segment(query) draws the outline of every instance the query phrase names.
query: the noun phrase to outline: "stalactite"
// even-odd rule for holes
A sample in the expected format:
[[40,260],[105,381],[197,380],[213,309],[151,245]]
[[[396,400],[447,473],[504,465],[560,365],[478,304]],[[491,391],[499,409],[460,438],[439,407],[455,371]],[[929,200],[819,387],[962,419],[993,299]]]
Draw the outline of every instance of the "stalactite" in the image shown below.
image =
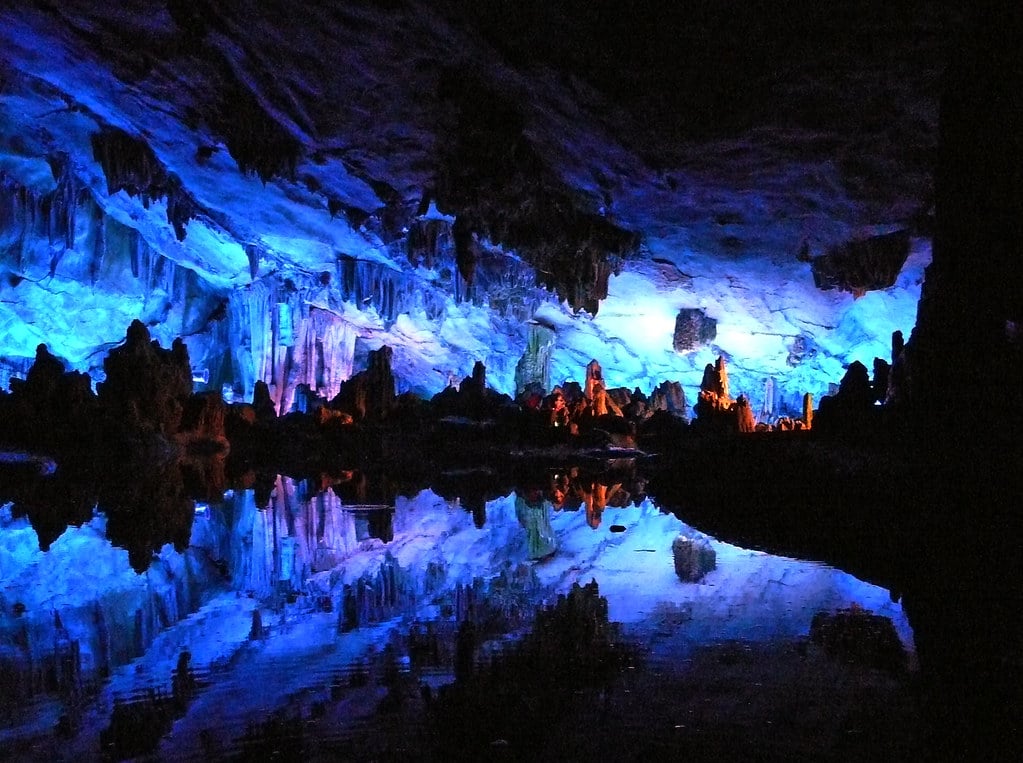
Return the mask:
[[260,250],[255,244],[246,244],[244,248],[248,260],[249,266],[250,276],[252,280],[256,279],[258,275],[260,256]]
[[95,233],[92,255],[90,259],[90,281],[94,286],[99,278],[105,263],[107,251],[107,245],[106,216],[99,207],[95,206],[93,210],[93,229]]
[[130,262],[132,275],[136,278],[140,276],[144,242],[135,230],[131,229],[129,236]]
[[372,307],[387,323],[391,323],[401,314],[407,312],[414,306],[423,303],[422,280],[382,264],[340,256],[337,265],[337,279],[339,286],[339,295],[342,300],[354,302],[360,310]]
[[179,241],[185,239],[187,223],[197,214],[198,206],[194,199],[183,186],[178,176],[167,171],[147,143],[117,128],[107,127],[91,136],[94,159],[101,164],[106,178],[108,196],[123,189],[130,197],[139,196],[146,209],[152,200],[165,199],[167,220],[172,226]]
[[77,188],[77,182],[67,164],[54,162],[56,187],[53,191],[43,193],[27,187],[5,173],[0,171],[0,261],[8,261],[19,274],[32,269],[36,262],[44,263],[50,273],[55,269],[66,250],[74,246],[76,238],[76,224],[78,208],[88,199],[87,191]]
[[419,217],[409,227],[407,239],[406,252],[408,260],[413,267],[421,266],[433,269],[450,250],[452,246],[452,223],[447,219],[441,218]]
[[353,370],[356,334],[354,327],[340,317],[313,307],[307,317],[302,319],[300,331],[301,340],[296,346],[295,361],[303,370],[301,383],[307,384],[312,391],[323,397],[330,399],[337,395],[342,382],[351,377]]
[[50,157],[51,170],[58,185],[50,197],[48,221],[48,238],[52,244],[54,236],[63,236],[64,249],[74,249],[75,243],[76,210],[81,202],[84,189],[79,189],[78,180],[70,164],[70,159],[66,153],[60,153]]
[[236,162],[241,172],[247,174],[254,173],[265,183],[278,176],[294,179],[296,166],[301,154],[302,144],[268,112],[248,88],[239,81],[222,87],[214,125],[223,136],[229,152]]
[[266,381],[271,380],[272,362],[272,343],[270,305],[270,292],[264,284],[255,284],[246,291],[248,297],[246,301],[249,309],[249,332],[252,360],[254,367],[254,378]]
[[[549,291],[537,285],[535,271],[525,263],[496,249],[478,243],[473,284],[466,283],[457,266],[453,245],[439,246],[435,254],[434,269],[442,278],[426,289],[420,275],[400,271],[379,263],[365,261],[341,255],[337,263],[337,281],[340,299],[355,303],[361,310],[372,306],[386,323],[391,323],[401,314],[422,310],[431,321],[443,315],[450,296],[458,303],[464,302],[488,307],[498,315],[522,321],[529,320],[539,305],[552,299]],[[402,251],[400,247],[395,252],[396,258]]]

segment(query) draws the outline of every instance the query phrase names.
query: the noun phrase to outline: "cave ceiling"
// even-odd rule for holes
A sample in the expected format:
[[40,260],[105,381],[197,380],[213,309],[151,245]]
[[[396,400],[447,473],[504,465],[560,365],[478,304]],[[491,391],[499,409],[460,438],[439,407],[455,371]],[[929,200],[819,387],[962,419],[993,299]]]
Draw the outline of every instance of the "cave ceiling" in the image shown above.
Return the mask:
[[[653,3],[360,0],[345,2],[124,2],[5,3],[0,16],[0,354],[9,375],[44,341],[70,366],[94,372],[132,318],[141,318],[165,344],[181,334],[206,378],[251,388],[252,379],[272,375],[272,340],[256,335],[284,319],[255,303],[290,304],[288,316],[315,308],[344,323],[349,354],[391,344],[400,387],[431,393],[482,358],[496,387],[514,393],[514,369],[534,320],[556,331],[551,377],[579,377],[591,356],[600,358],[610,384],[649,387],[666,377],[697,385],[705,362],[723,353],[751,394],[771,375],[786,389],[820,391],[850,362],[885,354],[891,330],[910,331],[929,248],[940,79],[957,16],[944,2],[781,3],[768,9],[737,2]],[[849,285],[832,272],[824,291],[810,263],[899,230],[908,243],[892,270]],[[717,322],[717,335],[703,346],[680,353],[671,333],[680,310],[700,309]]]

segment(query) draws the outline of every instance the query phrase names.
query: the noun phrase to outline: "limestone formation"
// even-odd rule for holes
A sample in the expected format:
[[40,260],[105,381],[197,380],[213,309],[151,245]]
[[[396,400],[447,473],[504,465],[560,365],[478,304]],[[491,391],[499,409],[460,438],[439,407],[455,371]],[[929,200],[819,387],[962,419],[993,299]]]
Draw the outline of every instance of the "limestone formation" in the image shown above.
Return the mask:
[[768,423],[773,420],[775,413],[775,385],[773,377],[767,377],[765,381],[764,396],[764,400],[759,417],[761,421]]
[[593,400],[595,390],[598,386],[603,388],[604,383],[601,366],[597,360],[593,359],[586,367],[584,393],[585,397],[589,400]]
[[813,259],[811,265],[815,285],[821,290],[840,289],[851,292],[856,297],[862,296],[866,291],[884,289],[893,285],[909,254],[909,231],[901,230],[895,232],[850,242],[832,249],[824,255]]
[[102,167],[106,178],[108,196],[123,190],[130,196],[140,196],[144,206],[148,208],[152,200],[165,199],[167,220],[173,227],[178,240],[185,240],[187,223],[196,215],[198,207],[193,197],[184,189],[178,176],[167,171],[144,140],[136,138],[117,128],[108,127],[92,135],[93,156]]
[[811,429],[813,422],[813,397],[811,393],[808,392],[804,394],[803,401],[803,427],[806,429]]
[[716,336],[717,321],[707,316],[703,310],[696,308],[681,308],[677,314],[673,338],[673,347],[676,352],[683,353],[694,350],[714,340]]
[[716,553],[708,540],[703,537],[691,537],[681,534],[672,541],[672,551],[676,573],[682,582],[698,582],[709,572],[716,568]]
[[391,365],[393,350],[386,345],[374,351],[370,351],[367,369],[355,375],[350,379],[342,383],[339,393],[330,403],[330,407],[351,414],[356,421],[379,421],[387,418],[395,404],[395,383]]
[[[729,396],[727,365],[723,357],[719,356],[715,364],[708,364],[705,368],[698,399],[695,409],[698,420],[702,419],[707,425],[716,419],[720,423],[726,420],[731,420],[730,412],[733,402]],[[720,414],[726,414],[723,418]]]
[[756,423],[751,406],[748,400],[744,395],[740,395],[734,405],[734,410],[739,433],[747,433],[755,431]]
[[688,406],[683,388],[678,381],[663,381],[653,391],[649,405],[651,411],[662,410],[680,419],[688,420]]
[[168,350],[161,348],[158,342],[152,340],[145,325],[136,319],[128,328],[124,344],[111,350],[104,362],[106,380],[97,385],[100,403],[113,417],[134,428],[153,431],[169,436],[177,432],[180,424],[184,401],[192,392],[192,375],[187,348],[179,337]]
[[525,351],[516,366],[515,373],[516,395],[520,394],[532,384],[538,384],[544,393],[550,386],[550,368],[551,356],[554,346],[555,334],[553,329],[540,323],[532,321],[529,326]]

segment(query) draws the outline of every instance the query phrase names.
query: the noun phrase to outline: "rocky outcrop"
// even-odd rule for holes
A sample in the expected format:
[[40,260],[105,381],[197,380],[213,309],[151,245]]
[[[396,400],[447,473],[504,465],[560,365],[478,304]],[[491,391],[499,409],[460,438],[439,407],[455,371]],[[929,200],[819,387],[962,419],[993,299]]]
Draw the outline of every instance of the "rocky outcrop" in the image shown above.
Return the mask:
[[128,328],[124,344],[111,350],[104,362],[106,380],[97,385],[99,399],[105,410],[117,420],[132,429],[155,432],[168,437],[179,431],[184,403],[192,391],[192,377],[188,351],[181,338],[175,339],[170,349],[161,348],[159,343],[152,339],[145,325],[135,319]]
[[909,231],[901,230],[895,232],[846,243],[830,250],[825,254],[813,259],[811,265],[815,286],[821,290],[839,289],[847,291],[859,298],[867,291],[885,289],[893,285],[909,254],[910,246]]
[[706,537],[691,537],[684,535],[679,535],[672,541],[672,551],[675,571],[682,582],[698,582],[709,572],[716,568],[716,553]]
[[662,410],[673,416],[683,420],[688,420],[688,406],[683,389],[679,381],[665,381],[660,383],[654,390],[650,397],[649,408],[652,411]]
[[706,315],[704,311],[696,308],[681,308],[677,314],[673,338],[673,347],[676,352],[683,353],[694,350],[714,340],[716,336],[717,321]]
[[991,9],[977,10],[950,65],[941,104],[941,128],[935,183],[935,228],[932,259],[922,289],[916,326],[906,348],[910,395],[914,410],[935,416],[955,409],[968,398],[999,403],[974,406],[959,424],[973,428],[989,425],[1004,430],[1018,429],[1023,405],[1023,386],[1003,382],[1023,378],[1023,348],[1018,329],[1023,323],[1023,269],[1023,188],[1019,169],[1023,161],[1023,56],[1019,41],[1023,26],[1019,8],[992,2]]
[[825,434],[852,435],[866,435],[876,430],[880,420],[879,409],[875,407],[875,393],[866,366],[855,360],[847,369],[836,394],[822,397],[819,408],[813,419],[814,428]]
[[433,397],[431,402],[440,415],[463,416],[478,420],[492,419],[498,416],[503,409],[513,405],[511,398],[488,388],[486,380],[486,367],[480,360],[474,364],[472,375],[465,377],[457,387],[450,386]]
[[357,421],[378,421],[386,419],[395,406],[395,382],[391,366],[393,351],[390,347],[384,346],[369,353],[367,368],[341,384],[340,390],[330,403],[331,408],[350,414]]
[[59,449],[66,445],[85,444],[90,433],[95,431],[99,405],[91,387],[91,379],[87,374],[65,371],[64,364],[50,353],[46,345],[40,344],[36,351],[35,361],[24,379],[12,378],[10,394],[0,392],[0,442],[46,450]]

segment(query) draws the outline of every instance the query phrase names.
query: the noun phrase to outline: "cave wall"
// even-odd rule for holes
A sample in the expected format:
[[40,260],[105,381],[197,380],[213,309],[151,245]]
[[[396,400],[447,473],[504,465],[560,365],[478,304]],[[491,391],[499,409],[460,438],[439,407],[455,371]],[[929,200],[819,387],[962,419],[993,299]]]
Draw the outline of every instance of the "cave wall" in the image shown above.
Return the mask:
[[[247,396],[258,377],[272,384],[279,406],[301,383],[327,394],[375,348],[392,345],[399,388],[432,394],[482,360],[495,387],[510,394],[534,317],[553,327],[549,381],[579,378],[588,360],[599,357],[610,385],[650,389],[665,378],[696,389],[705,363],[727,355],[737,384],[759,406],[768,377],[795,412],[805,390],[821,395],[849,362],[886,354],[892,329],[908,331],[929,243],[926,231],[912,230],[908,263],[891,286],[860,298],[814,290],[811,269],[796,256],[806,238],[815,254],[855,238],[901,229],[929,182],[917,143],[929,139],[931,103],[925,98],[880,104],[881,70],[905,93],[929,78],[940,22],[879,12],[865,21],[865,38],[895,23],[899,35],[922,33],[922,66],[871,64],[864,99],[807,60],[792,91],[780,80],[767,83],[793,124],[803,124],[805,97],[826,101],[837,92],[863,108],[864,134],[845,134],[847,111],[806,131],[774,126],[735,134],[716,124],[706,140],[681,142],[662,112],[655,124],[576,72],[540,71],[526,65],[460,14],[424,13],[418,3],[288,7],[282,0],[251,6],[153,2],[129,18],[117,4],[78,3],[0,11],[0,168],[10,205],[1,211],[0,381],[20,372],[41,341],[75,369],[97,371],[102,355],[138,317],[165,346],[183,334],[199,380]],[[679,352],[672,342],[679,309],[700,309],[719,322],[716,340]],[[898,172],[882,172],[870,162],[879,147],[883,168],[904,155],[915,157]],[[872,51],[883,63],[898,46],[885,42]],[[872,178],[846,177],[850,158]],[[842,73],[860,67],[859,56],[838,61]],[[836,46],[852,44],[828,25]]]
[[911,344],[910,371],[915,402],[921,411],[943,418],[966,404],[971,427],[1001,419],[1019,423],[1023,392],[1018,382],[1023,366],[1023,45],[1023,11],[995,3],[977,10],[964,31],[947,70],[941,104],[940,142],[936,175],[936,222],[932,264],[928,267]]

